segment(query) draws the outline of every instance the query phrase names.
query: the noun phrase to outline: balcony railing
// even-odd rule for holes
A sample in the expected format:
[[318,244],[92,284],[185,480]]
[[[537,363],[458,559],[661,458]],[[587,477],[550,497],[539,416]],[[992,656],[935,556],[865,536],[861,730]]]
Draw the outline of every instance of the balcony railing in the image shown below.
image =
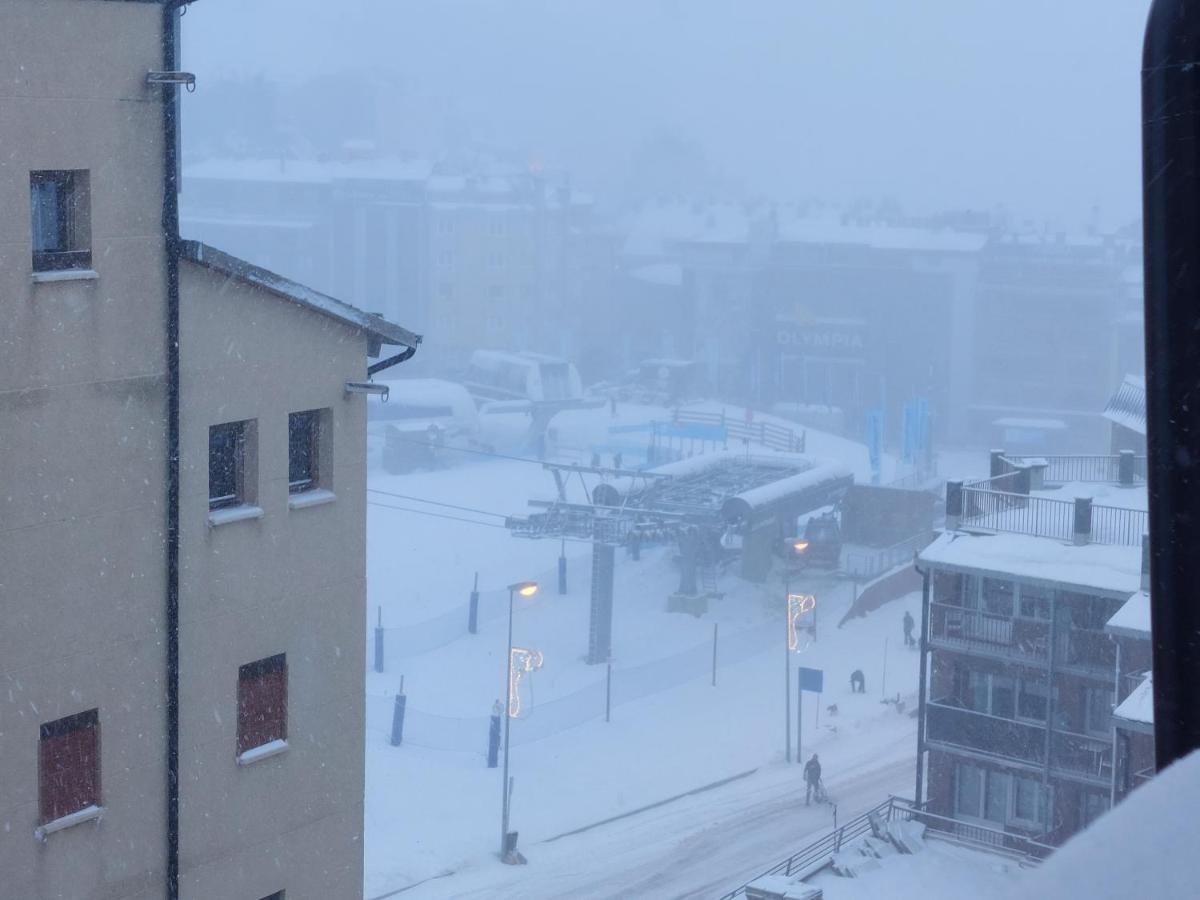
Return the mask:
[[1072,501],[1030,496],[1026,494],[976,487],[962,488],[962,524],[995,531],[1002,531],[1069,540],[1073,537],[1074,505]]
[[[930,641],[936,646],[1041,665],[1049,664],[1050,622],[1043,620],[1021,618],[984,612],[943,603],[930,602]],[[1115,664],[1115,644],[1102,632],[1072,627],[1059,631],[1056,637],[1055,667],[1111,674]]]
[[[1072,482],[1117,484],[1121,482],[1121,457],[1117,455],[1067,455],[1032,457],[1007,456],[1007,461],[1017,465],[1045,464],[1043,479],[1045,483],[1063,484]],[[1146,456],[1134,456],[1132,462],[1132,475],[1136,482],[1144,482],[1146,474]]]
[[1059,731],[1055,731],[1051,737],[1051,753],[1052,769],[1088,776],[1108,782],[1112,774],[1112,741],[1108,739]]
[[1077,628],[1070,628],[1056,636],[1056,653],[1055,662],[1056,668],[1071,668],[1103,673],[1107,677],[1111,679],[1115,670],[1116,648],[1109,636],[1100,632]]
[[961,649],[995,653],[1006,657],[1040,663],[1047,661],[1049,644],[1049,622],[1015,618],[939,603],[930,603],[930,638],[933,642]]
[[1041,766],[1045,759],[1045,727],[990,715],[951,705],[952,701],[935,701],[927,704],[926,725],[926,736],[928,740],[961,747],[1000,758]]
[[[1044,767],[1046,756],[1046,729],[1043,724],[1031,723],[984,714],[953,705],[953,701],[934,701],[926,704],[926,736],[929,741],[941,743],[1008,760]],[[1112,744],[1106,739],[1056,730],[1050,737],[1051,770],[1103,781],[1110,779],[1112,762]]]

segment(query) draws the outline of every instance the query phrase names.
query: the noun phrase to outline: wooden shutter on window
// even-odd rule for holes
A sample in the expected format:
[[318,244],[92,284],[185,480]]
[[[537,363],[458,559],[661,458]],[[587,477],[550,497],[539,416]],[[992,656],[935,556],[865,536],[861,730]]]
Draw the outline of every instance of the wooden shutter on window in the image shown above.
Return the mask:
[[100,802],[100,752],[98,710],[91,710],[41,725],[40,731],[39,754],[39,811],[41,822],[46,823]]
[[238,693],[238,733],[237,750],[239,754],[274,740],[286,738],[286,663],[284,653],[240,667]]

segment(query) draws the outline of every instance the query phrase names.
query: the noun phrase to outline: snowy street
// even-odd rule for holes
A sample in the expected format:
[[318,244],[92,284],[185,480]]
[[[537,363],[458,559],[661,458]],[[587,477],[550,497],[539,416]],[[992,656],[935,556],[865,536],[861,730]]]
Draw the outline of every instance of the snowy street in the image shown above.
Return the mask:
[[[557,595],[554,573],[560,542],[513,539],[489,513],[521,513],[528,498],[552,495],[553,483],[539,463],[471,456],[452,468],[394,476],[372,468],[368,531],[370,626],[381,608],[387,651],[385,672],[367,674],[366,897],[371,900],[405,889],[405,897],[511,896],[548,897],[710,896],[727,891],[833,826],[831,806],[804,808],[800,766],[784,764],[784,583],[778,571],[763,585],[744,581],[732,569],[720,576],[721,597],[700,617],[666,611],[666,599],[679,582],[673,546],[647,547],[638,562],[618,551],[615,579],[611,722],[604,722],[605,667],[586,665],[591,547],[568,541],[568,593]],[[843,822],[894,794],[913,794],[917,655],[902,646],[900,622],[904,609],[920,615],[916,593],[838,628],[856,593],[853,585],[824,576],[798,575],[791,589],[814,593],[819,606],[818,641],[788,658],[794,742],[797,664],[825,671],[824,694],[803,697],[803,754],[821,753],[827,786]],[[543,582],[541,594],[514,607],[514,643],[542,651],[546,663],[520,683],[521,716],[512,722],[513,827],[529,865],[513,868],[498,863],[500,771],[485,767],[488,715],[503,686],[508,582],[531,576]],[[594,443],[610,422],[608,411],[564,414],[564,442]],[[860,469],[866,462],[859,444],[810,433],[812,444]],[[402,675],[407,699],[404,744],[390,747],[393,701]],[[476,568],[480,573],[479,634],[466,634],[467,601]],[[752,774],[635,814],[629,813],[745,773]],[[848,674],[862,668],[868,691],[851,694]],[[716,686],[711,684],[714,623],[718,626]],[[655,410],[630,409],[629,416],[646,416]]]

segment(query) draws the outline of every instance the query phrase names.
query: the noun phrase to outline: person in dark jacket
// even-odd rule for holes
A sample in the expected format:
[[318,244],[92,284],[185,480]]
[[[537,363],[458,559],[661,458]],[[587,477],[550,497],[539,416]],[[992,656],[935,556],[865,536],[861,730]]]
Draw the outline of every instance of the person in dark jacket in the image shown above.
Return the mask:
[[810,805],[811,800],[815,795],[820,803],[821,796],[820,794],[821,766],[817,755],[815,752],[810,759],[805,765],[804,770],[804,776],[806,784],[806,805]]
[[914,646],[916,642],[913,636],[913,630],[915,626],[914,620],[910,612],[906,610],[903,619],[903,625],[905,644],[907,646]]
[[861,669],[856,669],[851,673],[850,680],[852,692],[859,693],[865,693],[865,676]]

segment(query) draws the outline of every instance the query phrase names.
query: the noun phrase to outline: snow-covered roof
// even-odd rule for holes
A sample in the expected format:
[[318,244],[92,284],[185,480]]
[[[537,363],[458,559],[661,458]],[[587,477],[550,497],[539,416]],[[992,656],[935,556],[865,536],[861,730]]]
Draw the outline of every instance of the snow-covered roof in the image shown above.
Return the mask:
[[1127,374],[1121,385],[1108,403],[1103,413],[1104,417],[1115,424],[1124,427],[1144,436],[1146,432],[1146,401],[1144,376]]
[[396,158],[380,158],[338,161],[306,159],[268,158],[214,158],[185,165],[183,175],[185,180],[206,180],[321,184],[343,179],[403,181],[424,181],[430,177],[432,165],[428,160]]
[[1133,638],[1149,639],[1151,632],[1150,596],[1148,592],[1139,590],[1132,595],[1106,623],[1105,630],[1115,635]]
[[795,217],[781,216],[779,222],[779,241],[784,242],[818,244],[855,244],[883,250],[902,250],[965,253],[974,253],[982,249],[987,239],[985,235],[951,230],[877,224],[844,223],[839,219],[831,217]]
[[834,461],[820,461],[807,470],[771,483],[745,491],[734,498],[743,502],[752,508],[761,507],[817,487],[843,482],[848,486],[853,480],[852,470],[844,464]]
[[967,532],[948,532],[941,535],[919,554],[923,563],[966,571],[1081,588],[1108,596],[1130,595],[1140,587],[1141,565],[1141,548],[1090,543],[1078,545],[1049,538],[1010,533],[974,534]]
[[1092,498],[1094,505],[1144,511],[1148,509],[1148,496],[1145,484],[1125,486],[1103,482],[1089,482],[1071,481],[1031,492],[1031,496],[1035,496],[1058,500],[1072,500],[1079,497]]
[[422,337],[373,313],[368,313],[348,304],[198,241],[182,241],[181,246],[181,257],[185,260],[212,270],[225,276],[267,291],[276,296],[360,330],[384,344],[403,346],[415,350],[421,343]]
[[1148,673],[1142,682],[1114,709],[1113,716],[1125,722],[1143,726],[1154,726],[1154,711],[1152,673]]
[[624,252],[634,256],[659,256],[669,253],[672,245],[684,243],[720,243],[743,244],[750,242],[755,231],[761,227],[769,237],[781,243],[855,245],[874,249],[962,253],[973,253],[981,250],[988,239],[985,235],[948,229],[893,225],[889,223],[849,220],[837,212],[818,214],[790,205],[743,204],[726,202],[703,203],[669,201],[650,204],[639,211],[629,223]]

